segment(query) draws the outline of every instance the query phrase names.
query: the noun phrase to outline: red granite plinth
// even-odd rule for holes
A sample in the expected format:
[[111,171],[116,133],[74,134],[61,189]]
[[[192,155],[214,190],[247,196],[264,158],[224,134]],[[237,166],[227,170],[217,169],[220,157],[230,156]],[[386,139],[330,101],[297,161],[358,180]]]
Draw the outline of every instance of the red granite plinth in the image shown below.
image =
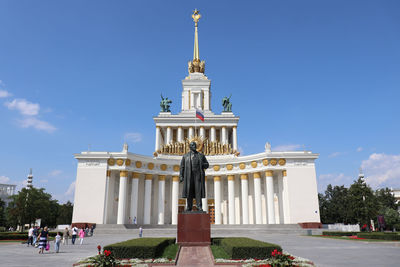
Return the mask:
[[189,213],[178,213],[178,223],[177,227],[178,231],[177,236],[177,243],[182,246],[205,246],[210,245],[211,241],[210,236],[210,218],[209,214],[205,213],[197,213],[193,212],[193,213],[187,212]]

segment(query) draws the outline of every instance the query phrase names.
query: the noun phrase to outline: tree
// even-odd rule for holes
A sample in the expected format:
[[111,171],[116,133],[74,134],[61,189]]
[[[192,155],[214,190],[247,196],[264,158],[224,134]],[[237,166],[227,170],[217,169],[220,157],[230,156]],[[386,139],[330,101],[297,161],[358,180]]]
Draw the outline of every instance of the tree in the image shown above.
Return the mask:
[[382,212],[383,212],[384,209],[389,208],[397,211],[398,205],[396,202],[396,200],[392,192],[392,190],[386,187],[387,188],[381,189],[379,189],[375,191],[375,195],[379,206],[379,211]]
[[349,223],[349,214],[348,209],[349,205],[348,196],[348,189],[344,185],[340,186],[336,186],[332,187],[330,183],[325,191],[325,195],[319,194],[321,221],[324,223]]
[[24,188],[17,194],[11,197],[12,199],[8,208],[7,209],[7,220],[9,225],[17,226],[18,225],[32,224],[37,218],[41,218],[44,225],[52,226],[56,226],[56,219],[58,215],[58,204],[57,200],[53,200],[51,195],[44,192],[44,188],[38,189],[34,187],[28,189]]
[[0,199],[0,226],[6,226],[6,224],[5,213],[6,203]]
[[59,211],[57,219],[57,225],[62,224],[71,224],[72,222],[73,205],[69,200],[67,203],[59,206]]
[[349,222],[352,223],[366,224],[369,225],[371,219],[375,219],[377,215],[379,206],[377,202],[373,191],[366,183],[362,177],[359,177],[350,187],[348,192],[349,208]]

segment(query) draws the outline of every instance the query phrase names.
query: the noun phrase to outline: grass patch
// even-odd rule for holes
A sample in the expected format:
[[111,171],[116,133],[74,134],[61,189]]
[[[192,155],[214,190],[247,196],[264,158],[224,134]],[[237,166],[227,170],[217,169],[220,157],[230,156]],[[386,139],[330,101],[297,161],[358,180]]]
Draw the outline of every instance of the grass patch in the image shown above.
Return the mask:
[[169,244],[164,250],[161,257],[164,258],[175,260],[179,247],[178,244]]
[[217,245],[211,245],[210,247],[213,255],[215,259],[219,258],[220,259],[230,259],[229,255],[228,255],[222,247]]

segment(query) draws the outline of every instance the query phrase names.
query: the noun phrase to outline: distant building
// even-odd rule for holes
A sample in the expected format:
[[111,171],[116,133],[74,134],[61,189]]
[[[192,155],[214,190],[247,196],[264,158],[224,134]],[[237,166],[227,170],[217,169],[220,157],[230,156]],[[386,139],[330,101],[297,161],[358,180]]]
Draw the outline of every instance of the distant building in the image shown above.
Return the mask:
[[32,174],[32,169],[31,167],[29,175],[27,177],[27,182],[26,189],[28,189],[32,188],[33,175]]
[[0,184],[0,199],[6,203],[6,207],[8,206],[9,202],[11,202],[10,196],[15,195],[16,191],[16,185],[8,184]]

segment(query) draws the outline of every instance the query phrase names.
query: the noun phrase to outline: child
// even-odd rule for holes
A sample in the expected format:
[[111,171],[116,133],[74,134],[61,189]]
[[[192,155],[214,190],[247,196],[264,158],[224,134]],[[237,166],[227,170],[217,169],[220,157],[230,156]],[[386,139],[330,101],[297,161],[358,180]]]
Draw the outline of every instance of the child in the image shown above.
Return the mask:
[[55,237],[55,250],[57,254],[59,251],[59,249],[61,241],[61,233],[59,232],[57,232],[57,235]]

